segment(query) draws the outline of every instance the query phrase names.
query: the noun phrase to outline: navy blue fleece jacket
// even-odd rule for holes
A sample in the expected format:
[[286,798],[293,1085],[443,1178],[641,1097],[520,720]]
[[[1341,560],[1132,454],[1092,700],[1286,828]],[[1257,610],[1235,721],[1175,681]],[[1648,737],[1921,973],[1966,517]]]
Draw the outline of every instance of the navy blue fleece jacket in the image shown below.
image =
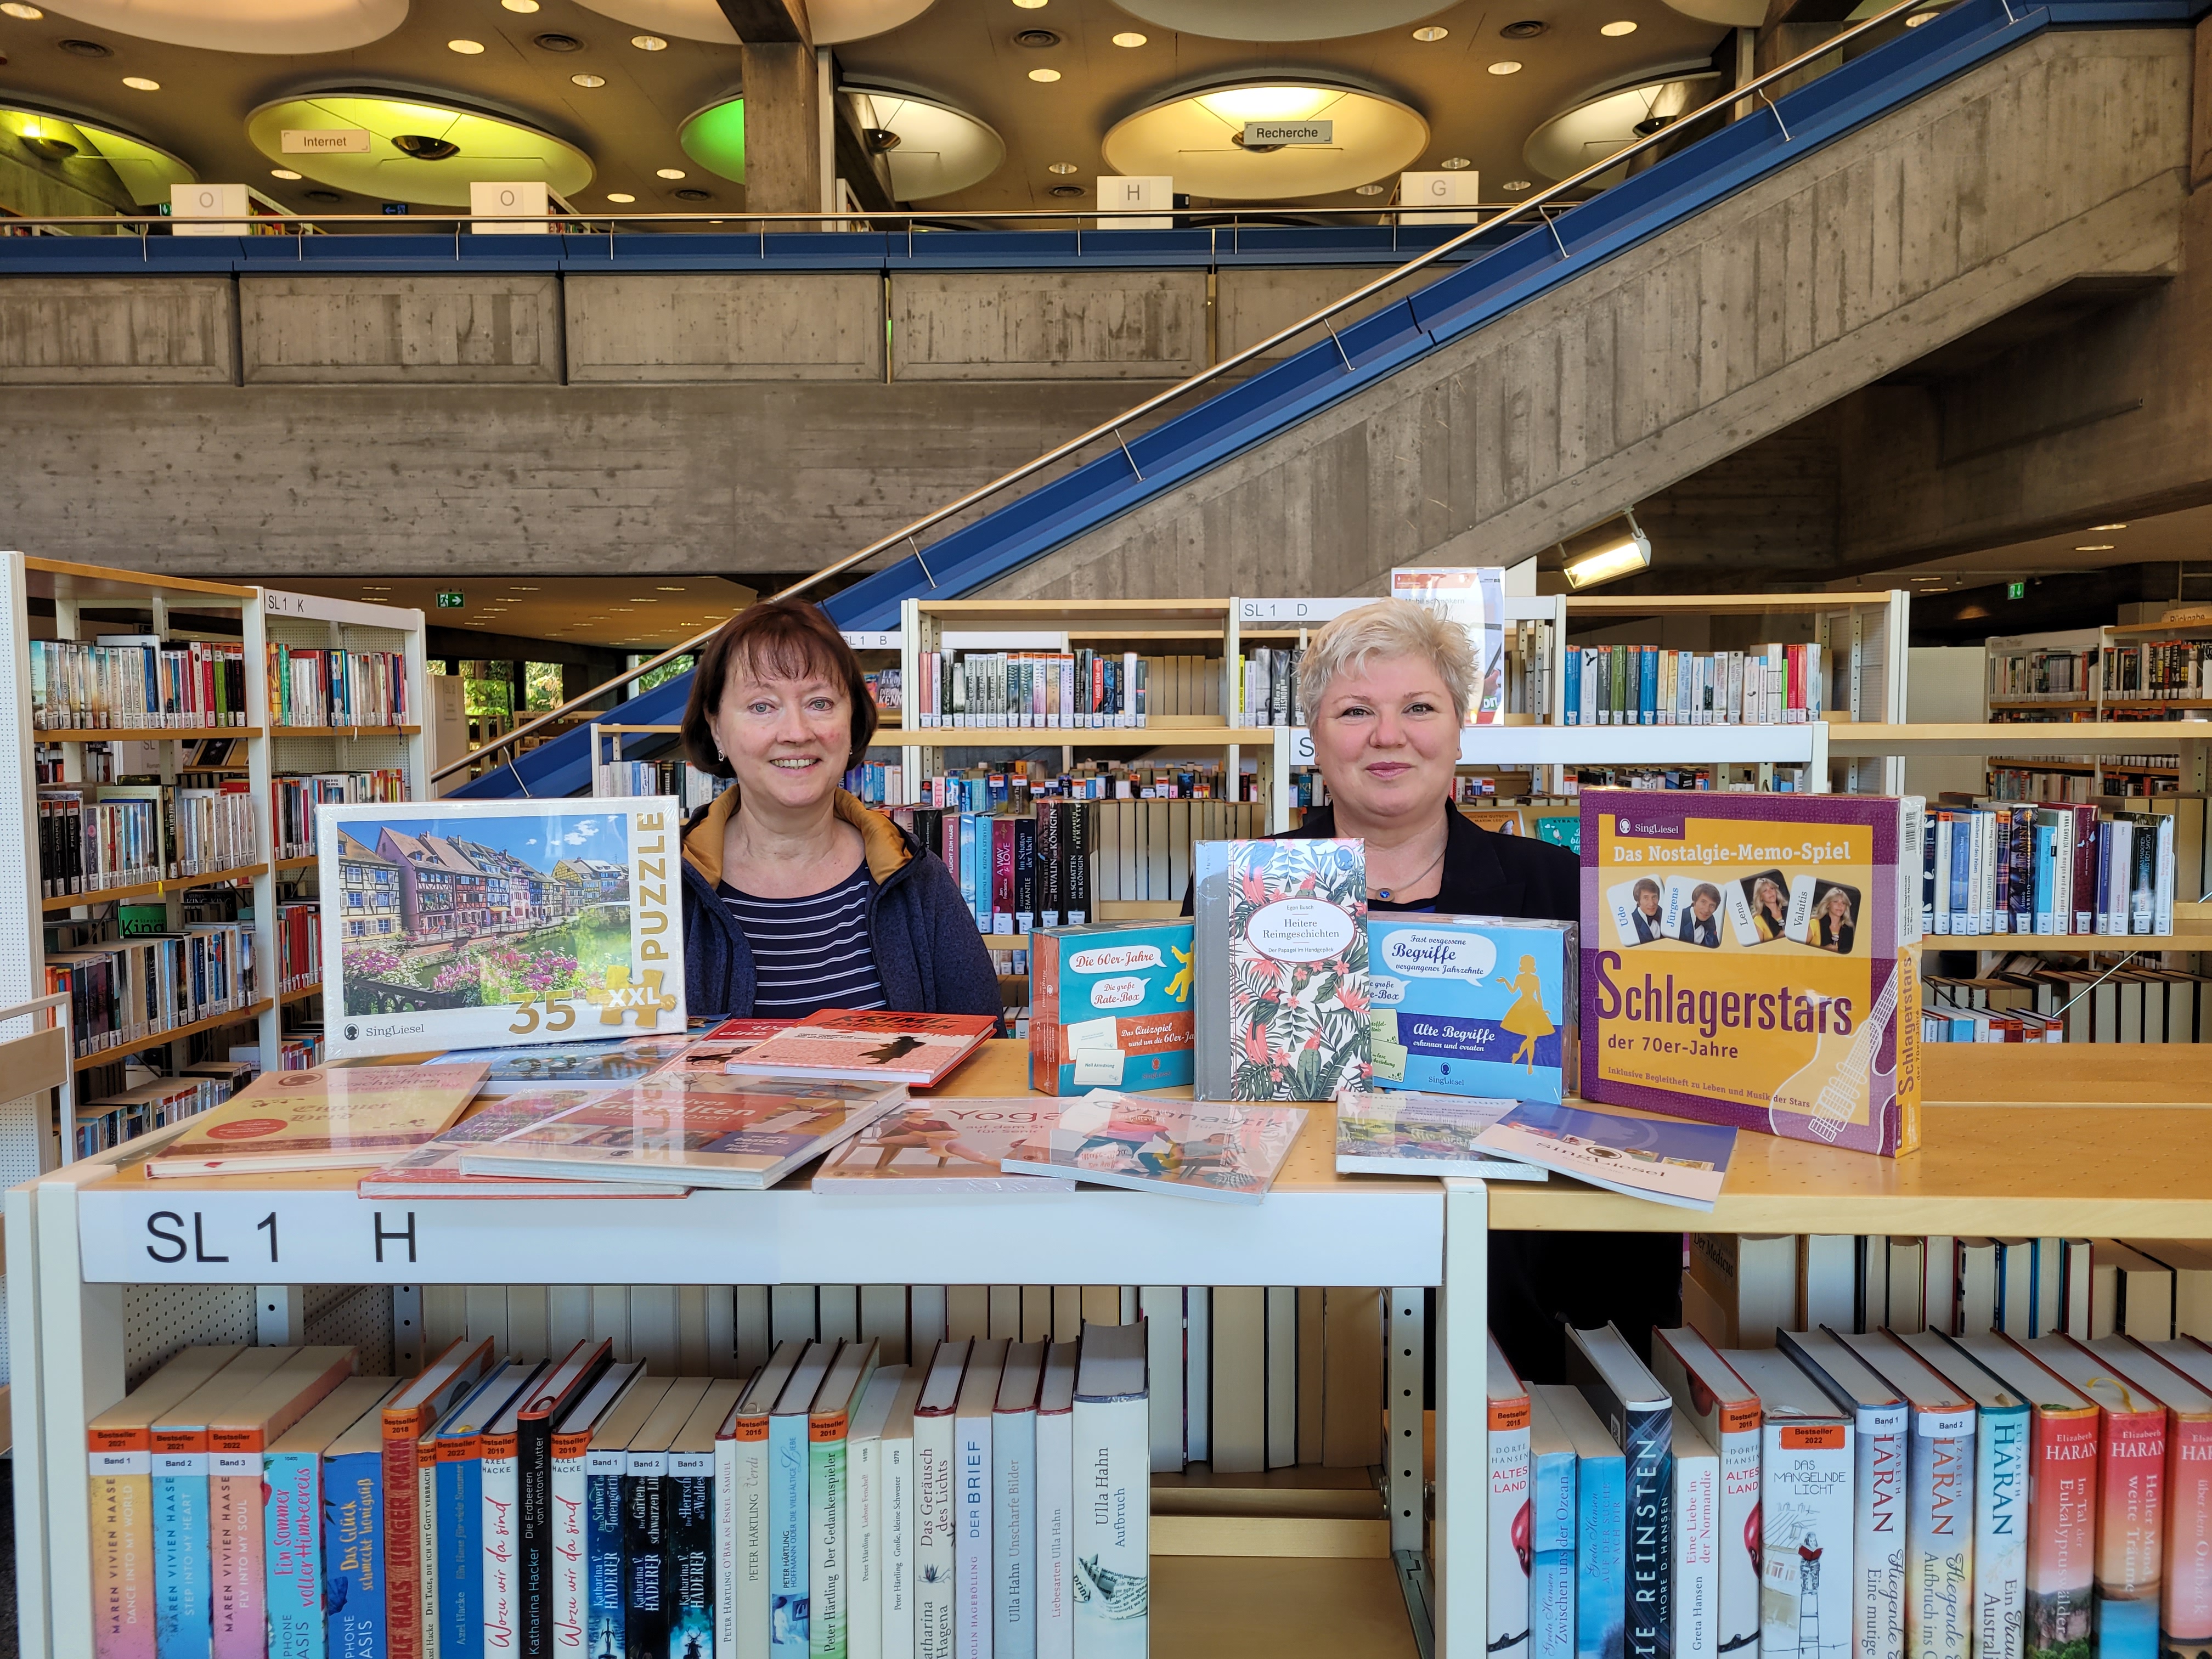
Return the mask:
[[[877,969],[890,1011],[1000,1015],[1004,1012],[996,973],[975,920],[946,867],[888,817],[840,789],[835,800],[837,816],[860,830],[872,884],[866,921]],[[753,1014],[757,971],[749,943],[718,894],[725,829],[738,797],[732,788],[687,819],[684,841],[682,906],[688,1012],[696,1018],[744,1018]]]

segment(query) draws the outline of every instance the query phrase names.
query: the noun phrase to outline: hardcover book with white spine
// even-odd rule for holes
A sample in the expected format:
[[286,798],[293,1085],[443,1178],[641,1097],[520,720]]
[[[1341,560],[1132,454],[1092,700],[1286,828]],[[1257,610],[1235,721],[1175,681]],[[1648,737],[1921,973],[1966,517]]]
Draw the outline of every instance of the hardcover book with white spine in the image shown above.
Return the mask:
[[1114,1326],[1087,1324],[1083,1328],[1073,1410],[1073,1468],[1078,1471],[1073,1548],[1074,1659],[1145,1659],[1149,1651],[1150,1485],[1146,1331],[1141,1322]]
[[1790,1359],[1772,1349],[1722,1350],[1722,1358],[1759,1397],[1762,1418],[1760,1659],[1841,1659],[1851,1653],[1854,1433],[1850,1421]]
[[847,1659],[882,1659],[884,1624],[886,1480],[884,1431],[897,1395],[908,1376],[907,1366],[880,1367],[872,1377],[848,1430],[847,1477]]
[[724,1521],[718,1528],[719,1552],[716,1637],[719,1651],[760,1653],[769,1643],[769,1455],[771,1410],[805,1351],[806,1344],[794,1340],[780,1343],[731,1411],[716,1434],[717,1504]]
[[1048,1344],[1036,1341],[1012,1344],[1008,1349],[992,1421],[993,1589],[994,1600],[991,1659],[1036,1659],[1039,1614],[1036,1577],[1038,1401]]
[[862,1399],[877,1367],[878,1351],[876,1342],[843,1341],[810,1407],[807,1422],[809,1646],[811,1652],[833,1654],[844,1651],[848,1643],[851,1567],[849,1529],[848,1441],[852,1413]]
[[1528,1536],[1531,1494],[1529,1462],[1531,1414],[1530,1396],[1492,1334],[1487,1340],[1486,1431],[1488,1478],[1487,1653],[1528,1659],[1530,1637],[1530,1567],[1524,1547]]
[[1911,1442],[1908,1490],[1905,1636],[1908,1659],[1962,1659],[1972,1649],[1974,1526],[1975,1407],[1971,1401],[1890,1333],[1843,1337],[1846,1346],[1906,1400],[1911,1411]]
[[957,1466],[956,1457],[956,1411],[973,1341],[964,1339],[939,1344],[914,1413],[915,1474],[914,1568],[915,1659],[955,1659]]
[[1718,1608],[1718,1515],[1719,1462],[1717,1454],[1697,1431],[1687,1414],[1676,1408],[1671,1429],[1674,1474],[1673,1650],[1677,1659],[1716,1659]]
[[1073,1650],[1073,1589],[1072,1547],[1075,1522],[1073,1467],[1073,1407],[1079,1344],[1073,1341],[1051,1344],[1047,1351],[1037,1404],[1036,1446],[1036,1559],[1037,1659],[1072,1659]]
[[1756,1541],[1761,1464],[1760,1413],[1757,1396],[1698,1330],[1685,1327],[1653,1332],[1651,1370],[1718,1455],[1720,1551],[1717,1650],[1722,1656],[1757,1648],[1759,1626],[1759,1561]]
[[1906,1594],[1905,1583],[1909,1453],[1909,1409],[1904,1398],[1832,1332],[1784,1332],[1779,1350],[1799,1365],[1838,1408],[1852,1415],[1856,1448],[1853,1614],[1854,1659],[1899,1659],[1904,1651]]
[[954,1424],[955,1501],[956,1507],[954,1659],[992,1659],[994,1601],[994,1519],[992,1497],[993,1419],[1009,1344],[1006,1339],[982,1339],[972,1345],[956,1409]]
[[894,1398],[882,1431],[883,1522],[880,1626],[883,1659],[914,1659],[916,1652],[916,1593],[915,1552],[917,1492],[915,1407],[928,1379],[928,1351],[907,1368],[907,1375]]

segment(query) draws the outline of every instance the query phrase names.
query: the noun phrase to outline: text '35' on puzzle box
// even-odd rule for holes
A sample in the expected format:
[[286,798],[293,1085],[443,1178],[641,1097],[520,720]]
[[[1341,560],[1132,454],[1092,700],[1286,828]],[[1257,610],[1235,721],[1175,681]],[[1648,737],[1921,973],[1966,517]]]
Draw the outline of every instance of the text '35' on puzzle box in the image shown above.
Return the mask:
[[1620,1104],[1887,1156],[1915,1150],[1920,1139],[1919,1006],[1912,947],[1918,935],[1917,892],[1904,892],[1900,855],[1918,845],[1917,799],[1595,790],[1582,796],[1581,1095],[1593,1103]]
[[1139,1091],[1188,1085],[1193,1080],[1192,922],[1097,923],[1040,930],[1032,939],[1033,995],[1030,1033],[1030,1078],[1032,1089],[1051,1095],[1078,1095],[1099,1088]]
[[1576,1010],[1572,999],[1576,927],[1571,923],[1421,914],[1370,915],[1367,920],[1373,1081],[1377,1087],[1558,1103],[1562,1097],[1563,1066],[1571,1062]]

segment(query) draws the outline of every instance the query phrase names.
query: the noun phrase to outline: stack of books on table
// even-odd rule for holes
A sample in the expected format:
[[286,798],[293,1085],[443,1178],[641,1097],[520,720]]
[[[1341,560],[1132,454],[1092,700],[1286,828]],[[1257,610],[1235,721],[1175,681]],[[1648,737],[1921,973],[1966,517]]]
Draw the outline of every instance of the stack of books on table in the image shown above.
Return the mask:
[[356,1377],[351,1348],[187,1348],[88,1426],[97,1653],[405,1655],[486,1653],[868,1655],[1033,1651],[1139,1659],[1148,1648],[1149,1471],[1144,1327],[1086,1327],[1079,1343],[947,1342],[916,1367],[878,1366],[874,1342],[786,1342],[750,1379],[662,1378],[613,1360],[606,1341],[580,1343],[555,1361],[495,1358],[489,1342],[457,1342],[416,1378]]

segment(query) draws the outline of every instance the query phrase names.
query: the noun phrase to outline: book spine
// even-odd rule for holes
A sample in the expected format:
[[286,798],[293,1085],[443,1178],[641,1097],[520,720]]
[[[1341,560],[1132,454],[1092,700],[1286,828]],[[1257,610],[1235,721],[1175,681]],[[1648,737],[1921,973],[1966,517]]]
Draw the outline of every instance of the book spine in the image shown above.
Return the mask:
[[381,1451],[362,1451],[325,1459],[322,1473],[326,1651],[330,1659],[376,1659],[388,1651],[384,1570],[384,1458]]
[[[518,1437],[514,1433],[483,1436],[477,1476],[480,1580],[479,1651],[489,1659],[517,1654],[520,1644],[520,1507]],[[468,1561],[456,1551],[457,1576],[465,1575]]]
[[988,1415],[956,1419],[956,1576],[955,1659],[992,1659],[993,1603],[992,1420]]
[[388,1411],[382,1419],[386,1536],[385,1547],[387,1659],[422,1659],[422,1567],[418,1553],[420,1533],[418,1442],[425,1426],[420,1410]]
[[1627,1579],[1627,1494],[1625,1459],[1616,1457],[1591,1457],[1577,1459],[1576,1652],[1578,1659],[1624,1659]]
[[769,1513],[769,1650],[779,1659],[804,1659],[809,1650],[809,1468],[805,1417],[790,1413],[770,1419],[768,1483]]
[[581,1432],[552,1437],[549,1486],[550,1526],[548,1532],[549,1578],[544,1652],[567,1659],[583,1659],[589,1603],[587,1563],[589,1547],[587,1454],[590,1435]]
[[741,1418],[736,1425],[735,1456],[737,1490],[732,1505],[736,1534],[733,1547],[734,1653],[750,1656],[767,1652],[770,1638],[770,1583],[769,1505],[769,1421],[765,1416]]
[[663,1504],[666,1528],[665,1584],[668,1607],[668,1631],[664,1651],[676,1659],[687,1655],[712,1656],[714,1649],[714,1452],[709,1451],[672,1452],[668,1458],[669,1472],[663,1483]]
[[955,1420],[949,1413],[916,1417],[915,1439],[914,1643],[916,1659],[953,1659],[955,1650],[956,1512]]
[[2212,1419],[2170,1415],[2166,1468],[2167,1498],[2165,1587],[2161,1621],[2164,1648],[2202,1649],[2212,1644]]
[[2022,1659],[2023,1623],[2027,1589],[2027,1542],[2029,1496],[2029,1418],[2025,1406],[2009,1410],[1984,1407],[1978,1413],[1975,1482],[1975,1533],[1973,1572],[1975,1617],[1973,1650],[1978,1659]]
[[884,1441],[878,1437],[849,1442],[848,1449],[847,1489],[847,1526],[846,1649],[849,1659],[879,1659],[883,1650]]
[[1672,1644],[1671,1407],[1659,1410],[1626,1415],[1620,1431],[1626,1468],[1628,1514],[1627,1594],[1624,1641],[1628,1659],[1665,1659]]
[[[1851,1567],[1854,1450],[1850,1429],[1842,1423],[1769,1423],[1763,1431],[1761,1567],[1761,1655],[1810,1655],[1814,1652],[1848,1649],[1853,1583]],[[1963,1603],[1966,1588],[1960,1584],[1957,1599]]]
[[1855,1659],[1900,1659],[1904,1650],[1905,1600],[1905,1576],[1907,1523],[1905,1473],[1908,1459],[1908,1414],[1902,1406],[1861,1407],[1856,1414],[1853,1619]]
[[848,1555],[847,1419],[842,1414],[810,1424],[807,1452],[807,1549],[810,1654],[816,1659],[846,1659],[848,1620],[846,1595],[849,1568]]
[[1529,1659],[1574,1659],[1576,1634],[1575,1482],[1577,1458],[1570,1451],[1531,1455],[1532,1499]]
[[216,1430],[210,1433],[209,1517],[215,1659],[263,1659],[266,1645],[265,1562],[263,1552],[262,1455],[259,1431],[228,1431]]
[[997,1413],[992,1421],[992,1492],[993,1562],[992,1659],[1036,1659],[1036,1474],[1037,1414],[1032,1411]]
[[1965,1659],[1971,1640],[1972,1620],[1969,1605],[1972,1574],[1973,1413],[1915,1412],[1909,1481],[1906,1631],[1910,1659]]
[[264,1553],[266,1565],[264,1599],[268,1614],[267,1654],[270,1659],[324,1659],[325,1637],[320,1550],[320,1452],[270,1454],[264,1459]]
[[737,1583],[738,1580],[738,1443],[732,1435],[717,1437],[714,1455],[714,1650],[730,1656],[738,1650]]
[[1677,1659],[1717,1659],[1718,1465],[1717,1455],[1703,1451],[1692,1455],[1674,1453],[1672,1626],[1673,1650]]
[[638,1659],[665,1652],[668,1626],[664,1485],[668,1458],[665,1452],[630,1452],[627,1458],[628,1468],[623,1481],[624,1549],[623,1601],[628,1652]]
[[605,1450],[594,1448],[586,1454],[586,1613],[587,1655],[624,1655],[629,1650],[624,1587],[627,1577],[623,1491],[628,1457],[623,1449]]
[[154,1659],[156,1650],[150,1435],[142,1429],[88,1431],[88,1512],[92,1519],[90,1567],[94,1598],[94,1659]]
[[2089,1650],[2093,1631],[2099,1431],[2094,1413],[2051,1414],[2037,1412],[2034,1419],[2034,1473],[2030,1491],[2027,1617],[2024,1644],[2027,1659],[2060,1659]]
[[518,1612],[521,1653],[528,1659],[541,1659],[554,1649],[550,1630],[553,1573],[552,1536],[556,1524],[551,1505],[551,1468],[554,1436],[550,1415],[542,1414],[522,1419],[517,1431],[518,1573]]
[[2161,1412],[2105,1413],[2095,1599],[2095,1630],[2098,1659],[2151,1659],[2157,1654],[2165,1456],[2165,1413]]
[[1149,1650],[1149,1500],[1150,1490],[1149,1403],[1144,1396],[1098,1400],[1077,1397],[1072,1425],[1076,1488],[1073,1554],[1077,1584],[1073,1650],[1076,1659],[1146,1659]]
[[[1036,1419],[1036,1659],[1073,1659],[1073,1565],[1072,1553],[1074,1514],[1073,1415],[1069,1411],[1040,1413]],[[899,1659],[887,1650],[884,1659]]]
[[1487,1652],[1528,1658],[1530,1626],[1530,1579],[1522,1517],[1530,1501],[1530,1406],[1526,1396],[1487,1403],[1488,1516],[1487,1599]]
[[1759,1566],[1756,1545],[1759,1523],[1761,1459],[1761,1435],[1755,1411],[1744,1411],[1741,1423],[1715,1422],[1720,1462],[1719,1525],[1722,1541],[1719,1571],[1719,1613],[1717,1648],[1721,1656],[1758,1648]]
[[423,1452],[420,1547],[423,1569],[424,1640],[427,1659],[480,1659],[483,1651],[481,1540],[482,1535],[481,1439],[472,1436],[434,1442]]

